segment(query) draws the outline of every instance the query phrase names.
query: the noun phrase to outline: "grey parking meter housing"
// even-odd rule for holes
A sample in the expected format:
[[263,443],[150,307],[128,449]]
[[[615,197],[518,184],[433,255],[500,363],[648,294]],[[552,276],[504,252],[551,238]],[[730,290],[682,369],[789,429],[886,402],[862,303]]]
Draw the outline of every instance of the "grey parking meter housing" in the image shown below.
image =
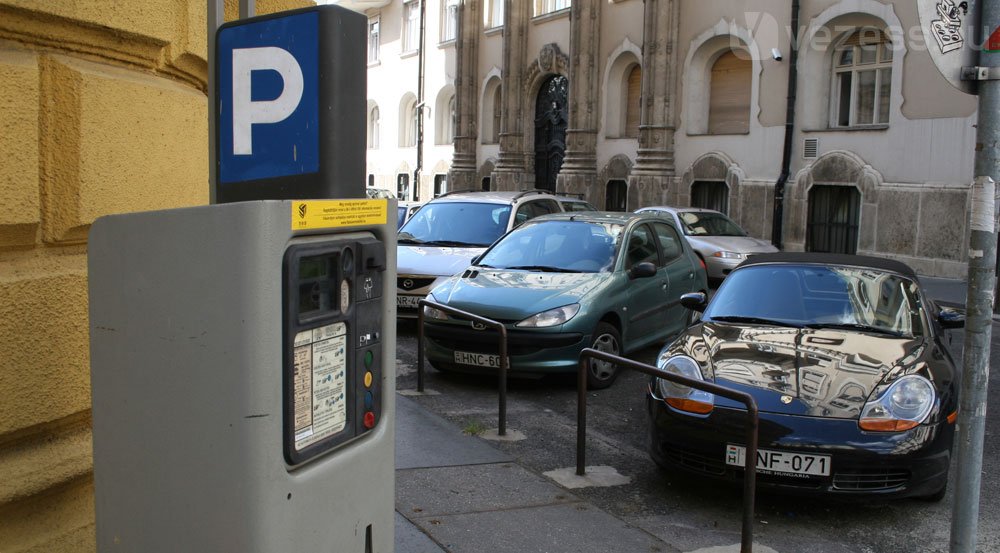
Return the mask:
[[[281,201],[246,202],[100,218],[92,227],[89,246],[90,316],[97,547],[99,551],[187,552],[216,551],[267,552],[392,551],[394,545],[395,231],[394,200],[347,200],[323,202]],[[319,217],[309,222],[306,207]]]

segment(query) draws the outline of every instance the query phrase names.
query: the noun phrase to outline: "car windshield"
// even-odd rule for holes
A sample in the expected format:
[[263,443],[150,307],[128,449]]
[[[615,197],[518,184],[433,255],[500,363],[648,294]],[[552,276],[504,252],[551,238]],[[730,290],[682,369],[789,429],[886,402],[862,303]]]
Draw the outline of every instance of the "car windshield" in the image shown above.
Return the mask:
[[849,330],[899,336],[916,336],[922,334],[917,285],[906,278],[875,269],[832,266],[774,264],[752,266],[737,270],[728,276],[704,313],[704,320],[711,321]]
[[503,238],[479,260],[478,266],[502,269],[518,269],[549,272],[584,272],[588,273],[609,272],[613,269],[615,254],[623,226],[619,224],[601,224],[585,222],[556,220],[525,224]]
[[685,234],[696,236],[746,236],[746,233],[734,222],[726,216],[720,213],[708,212],[679,212],[678,216],[682,223]]
[[402,245],[409,244],[420,244],[432,246],[477,247],[486,247],[490,245],[506,231],[512,207],[506,204],[470,202],[431,202],[421,207],[399,230],[398,243]]

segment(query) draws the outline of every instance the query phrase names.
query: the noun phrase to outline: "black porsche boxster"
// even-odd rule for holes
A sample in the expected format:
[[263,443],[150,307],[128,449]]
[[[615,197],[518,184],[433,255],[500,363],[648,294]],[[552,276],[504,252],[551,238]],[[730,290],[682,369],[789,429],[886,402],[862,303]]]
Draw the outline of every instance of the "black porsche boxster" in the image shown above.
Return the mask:
[[[758,463],[758,486],[794,492],[850,496],[923,497],[940,500],[945,491],[958,406],[958,374],[944,342],[944,329],[962,327],[965,318],[957,311],[941,310],[923,294],[914,271],[900,262],[857,256],[799,253],[774,253],[751,257],[732,272],[709,303],[703,293],[685,295],[681,302],[690,309],[703,312],[701,320],[658,354],[658,368],[753,394],[760,412]],[[745,451],[746,410],[742,404],[660,379],[650,381],[647,411],[651,419],[651,456],[661,466],[729,480],[742,480]]]

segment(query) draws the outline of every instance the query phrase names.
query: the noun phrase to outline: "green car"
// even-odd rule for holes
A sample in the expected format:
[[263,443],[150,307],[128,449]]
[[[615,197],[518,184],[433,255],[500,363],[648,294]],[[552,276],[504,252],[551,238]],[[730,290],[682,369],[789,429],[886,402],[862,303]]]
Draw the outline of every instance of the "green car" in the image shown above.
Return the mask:
[[[654,215],[594,212],[558,213],[539,217],[507,233],[476,259],[470,267],[433,288],[428,300],[501,322],[507,327],[510,373],[533,374],[577,371],[580,351],[587,346],[619,356],[664,341],[686,329],[692,315],[678,301],[682,294],[708,290],[704,266],[670,221]],[[494,371],[499,368],[498,333],[427,306],[425,312],[426,357],[437,369],[469,372]],[[587,377],[590,388],[607,388],[617,377],[615,365],[592,361]]]

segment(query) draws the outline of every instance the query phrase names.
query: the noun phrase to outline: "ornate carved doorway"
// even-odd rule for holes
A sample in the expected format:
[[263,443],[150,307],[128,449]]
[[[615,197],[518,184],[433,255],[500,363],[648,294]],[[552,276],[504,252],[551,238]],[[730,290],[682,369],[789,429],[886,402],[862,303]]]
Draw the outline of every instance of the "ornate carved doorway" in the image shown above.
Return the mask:
[[568,92],[568,79],[558,74],[546,80],[539,91],[536,102],[535,133],[535,188],[555,191],[556,179],[564,159],[568,112],[567,100]]

